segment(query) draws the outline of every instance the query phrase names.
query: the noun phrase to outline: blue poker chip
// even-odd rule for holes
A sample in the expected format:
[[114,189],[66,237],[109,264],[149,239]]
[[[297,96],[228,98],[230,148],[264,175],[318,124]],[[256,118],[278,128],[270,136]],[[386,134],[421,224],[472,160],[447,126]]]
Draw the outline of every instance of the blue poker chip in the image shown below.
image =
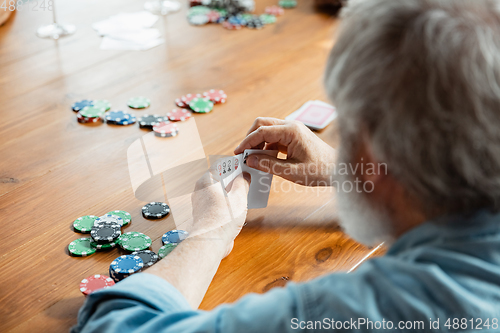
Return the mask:
[[235,16],[231,16],[226,20],[230,23],[236,25],[244,25],[246,24],[246,20],[240,15],[233,15]]
[[178,244],[180,243],[187,238],[188,238],[189,234],[187,231],[181,230],[171,230],[163,235],[162,238],[162,242],[164,245],[167,244]]
[[123,111],[112,111],[107,113],[106,112],[105,118],[107,122],[107,123],[119,125],[127,125],[134,124],[137,120],[135,116],[131,114],[127,113]]
[[80,111],[85,107],[89,106],[93,106],[93,101],[91,100],[80,100],[82,101],[75,102],[72,106],[72,110],[76,112]]
[[110,270],[115,274],[131,274],[135,273],[139,271],[143,268],[144,264],[143,260],[139,256],[135,255],[122,255],[113,261],[110,266]]

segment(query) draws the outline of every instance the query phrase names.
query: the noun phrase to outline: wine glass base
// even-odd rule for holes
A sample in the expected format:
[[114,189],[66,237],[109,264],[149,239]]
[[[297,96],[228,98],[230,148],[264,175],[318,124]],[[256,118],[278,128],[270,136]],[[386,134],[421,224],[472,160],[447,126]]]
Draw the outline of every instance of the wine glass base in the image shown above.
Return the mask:
[[52,23],[54,24],[44,25],[37,29],[36,34],[39,38],[47,38],[56,40],[60,38],[66,36],[71,35],[76,32],[76,27],[73,25],[63,25],[56,23]]
[[181,9],[181,3],[175,0],[159,0],[153,1],[155,0],[152,1],[148,1],[144,4],[144,8],[149,11],[155,14],[166,15],[171,12],[175,12]]

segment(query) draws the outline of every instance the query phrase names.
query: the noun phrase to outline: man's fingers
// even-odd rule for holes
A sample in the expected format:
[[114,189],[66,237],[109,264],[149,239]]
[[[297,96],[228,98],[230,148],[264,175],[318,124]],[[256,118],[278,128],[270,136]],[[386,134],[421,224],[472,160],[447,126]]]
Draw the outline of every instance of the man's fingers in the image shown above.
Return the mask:
[[258,128],[262,126],[280,125],[284,125],[285,121],[280,119],[268,117],[258,117],[254,122],[249,130],[246,135],[248,135],[254,131]]
[[293,133],[289,127],[280,125],[274,125],[270,126],[266,126],[260,127],[255,131],[248,135],[240,144],[235,150],[235,154],[241,153],[247,149],[251,149],[260,145],[263,143],[277,143],[284,146],[288,146],[291,142]]
[[283,173],[292,174],[290,169],[294,165],[284,160],[280,159],[268,155],[260,154],[254,154],[247,157],[247,165],[252,168],[265,172],[277,175],[283,177]]

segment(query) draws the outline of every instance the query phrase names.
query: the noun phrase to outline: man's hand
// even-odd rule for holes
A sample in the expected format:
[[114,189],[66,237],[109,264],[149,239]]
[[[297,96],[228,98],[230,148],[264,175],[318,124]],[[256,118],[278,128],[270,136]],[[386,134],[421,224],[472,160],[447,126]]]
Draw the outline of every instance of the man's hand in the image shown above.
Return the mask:
[[240,175],[234,179],[232,186],[226,197],[219,182],[214,182],[212,173],[207,172],[196,184],[195,191],[192,195],[193,217],[193,225],[189,235],[213,239],[215,243],[220,243],[225,249],[227,255],[231,251],[234,240],[241,230],[246,219],[247,207],[248,182]]
[[239,154],[248,149],[255,149],[278,150],[288,156],[285,160],[266,155],[258,154],[249,155],[246,162],[248,166],[262,171],[271,173],[296,183],[308,186],[330,186],[335,158],[335,150],[319,138],[303,124],[297,121],[287,121],[274,118],[259,118],[255,120],[246,137],[235,150],[234,154]]

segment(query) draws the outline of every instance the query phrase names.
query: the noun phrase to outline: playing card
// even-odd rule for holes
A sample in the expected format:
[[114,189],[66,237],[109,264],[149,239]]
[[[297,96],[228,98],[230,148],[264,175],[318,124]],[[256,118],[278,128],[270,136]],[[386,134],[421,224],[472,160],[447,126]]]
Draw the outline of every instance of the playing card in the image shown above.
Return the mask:
[[336,118],[337,114],[335,107],[321,101],[316,100],[306,102],[302,107],[285,118],[287,120],[295,120],[299,121],[303,123],[307,126],[312,129],[319,130],[324,128],[332,121]]
[[248,196],[248,209],[264,208],[267,207],[268,200],[272,182],[273,174],[268,173],[251,168],[247,166],[246,161],[249,155],[256,154],[264,154],[276,157],[279,151],[275,150],[269,150],[249,149],[244,151],[243,156],[243,160],[242,171],[249,173],[251,177],[251,181]]

